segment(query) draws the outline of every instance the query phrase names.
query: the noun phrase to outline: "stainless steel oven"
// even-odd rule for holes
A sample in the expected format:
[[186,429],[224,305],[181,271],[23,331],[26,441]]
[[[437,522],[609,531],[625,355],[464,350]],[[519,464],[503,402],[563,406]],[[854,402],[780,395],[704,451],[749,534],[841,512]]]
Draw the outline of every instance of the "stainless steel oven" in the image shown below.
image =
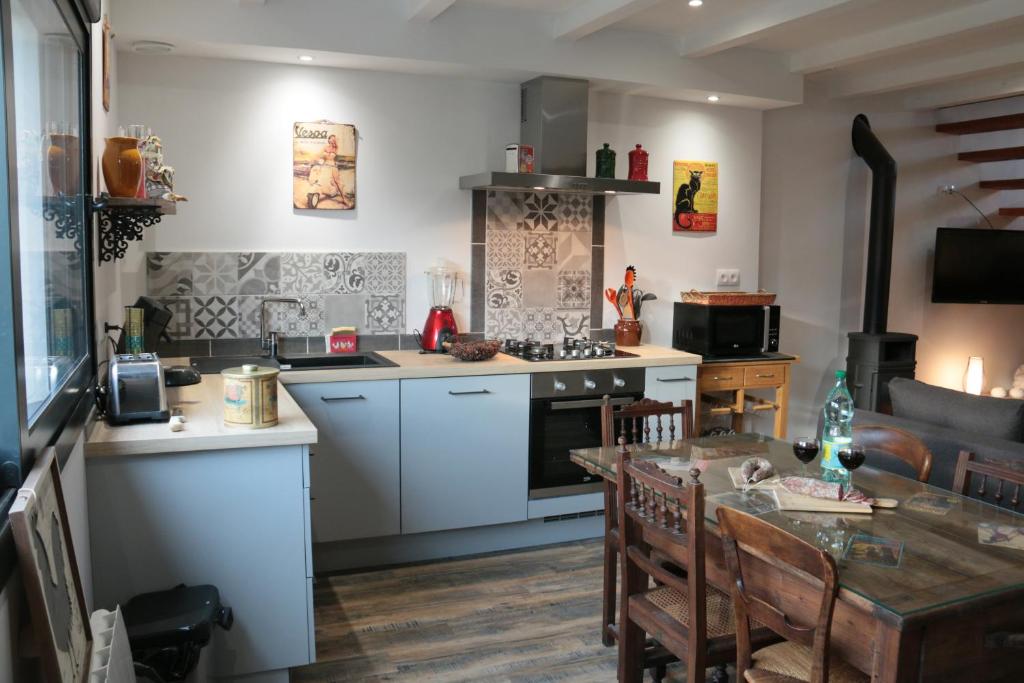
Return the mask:
[[645,372],[643,368],[628,368],[546,373],[537,373],[532,376],[531,387],[529,469],[529,496],[536,499],[601,491],[601,480],[569,460],[569,450],[602,446],[601,408],[605,395],[609,396],[613,405],[626,405],[643,397]]

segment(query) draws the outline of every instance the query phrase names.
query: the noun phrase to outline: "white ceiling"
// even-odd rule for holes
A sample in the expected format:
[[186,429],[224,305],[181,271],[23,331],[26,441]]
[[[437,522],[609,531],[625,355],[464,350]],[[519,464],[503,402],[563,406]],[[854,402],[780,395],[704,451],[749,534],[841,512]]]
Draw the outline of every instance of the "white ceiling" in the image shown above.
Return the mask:
[[178,53],[287,62],[300,50],[317,54],[317,65],[374,68],[513,80],[543,73],[589,78],[605,89],[697,101],[716,93],[723,103],[764,109],[801,102],[805,77],[835,97],[865,96],[888,92],[904,93],[908,105],[934,107],[1015,94],[1024,81],[1024,0],[705,0],[702,8],[689,7],[685,0],[219,0],[114,0],[113,16],[121,50],[140,39],[165,40],[179,45]]

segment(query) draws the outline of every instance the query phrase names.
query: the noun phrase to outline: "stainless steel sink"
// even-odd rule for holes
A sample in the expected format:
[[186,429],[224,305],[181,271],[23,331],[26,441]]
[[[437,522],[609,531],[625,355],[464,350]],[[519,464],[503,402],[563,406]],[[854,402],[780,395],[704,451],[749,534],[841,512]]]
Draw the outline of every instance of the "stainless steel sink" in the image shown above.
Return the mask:
[[245,364],[254,364],[265,367],[279,368],[283,371],[290,371],[324,369],[338,369],[380,367],[396,367],[397,364],[374,352],[355,352],[357,353],[279,355],[275,358],[256,356],[228,356],[194,357],[190,358],[190,365],[202,374],[216,374],[227,368],[238,367]]
[[353,353],[323,354],[277,355],[277,360],[282,371],[293,370],[336,369],[377,367],[396,367],[397,364],[374,352],[357,352]]

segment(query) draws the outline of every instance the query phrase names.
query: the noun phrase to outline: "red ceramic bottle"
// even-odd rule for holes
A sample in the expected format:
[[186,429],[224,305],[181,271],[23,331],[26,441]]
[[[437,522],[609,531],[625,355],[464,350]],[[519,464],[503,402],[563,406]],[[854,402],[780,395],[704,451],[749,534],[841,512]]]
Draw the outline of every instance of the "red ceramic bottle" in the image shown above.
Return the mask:
[[641,144],[636,144],[635,149],[628,152],[629,162],[628,180],[648,181],[648,163],[649,153],[643,149]]

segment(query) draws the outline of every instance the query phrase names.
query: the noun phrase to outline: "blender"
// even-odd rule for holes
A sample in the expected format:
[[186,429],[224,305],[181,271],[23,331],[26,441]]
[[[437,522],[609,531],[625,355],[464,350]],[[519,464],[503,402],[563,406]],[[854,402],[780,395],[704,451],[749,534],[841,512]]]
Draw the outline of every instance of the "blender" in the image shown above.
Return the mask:
[[445,342],[456,339],[458,332],[452,308],[457,288],[464,288],[463,281],[456,271],[440,263],[426,271],[429,286],[432,305],[421,334],[417,332],[417,339],[423,352],[445,352]]

